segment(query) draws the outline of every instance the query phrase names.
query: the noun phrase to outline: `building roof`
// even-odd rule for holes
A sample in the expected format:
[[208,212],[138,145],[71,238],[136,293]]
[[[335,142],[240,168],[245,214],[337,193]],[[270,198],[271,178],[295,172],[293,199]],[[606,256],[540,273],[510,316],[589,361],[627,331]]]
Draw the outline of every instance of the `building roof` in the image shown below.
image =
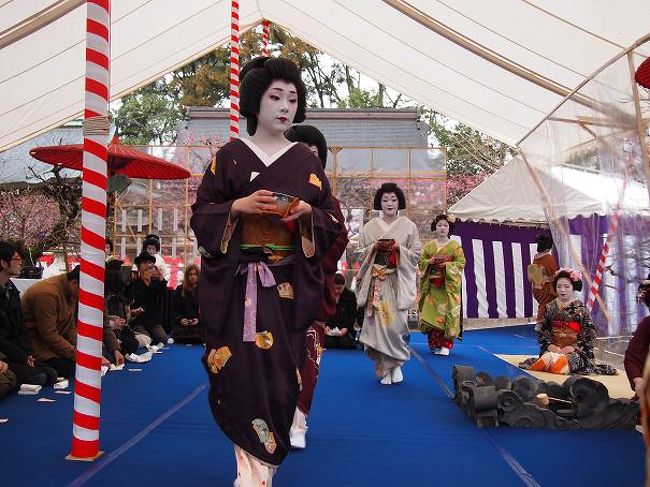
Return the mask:
[[[427,129],[425,124],[420,123],[416,109],[394,109],[378,108],[376,109],[308,109],[305,123],[317,127],[325,136],[329,146],[352,147],[427,147]],[[187,120],[179,123],[177,140],[178,144],[187,144],[200,143],[207,140],[226,142],[229,137],[229,109],[205,107],[188,107]],[[242,118],[240,124],[240,135],[246,137],[246,120]]]
[[[73,144],[83,143],[83,136],[81,124],[69,124],[39,135],[19,145],[0,153],[0,184],[19,182],[35,182],[39,179],[33,174],[42,175],[52,170],[54,166],[39,161],[31,157],[29,153],[32,148],[43,146]],[[63,169],[61,173],[64,177],[68,175],[72,177],[80,175],[78,171]]]

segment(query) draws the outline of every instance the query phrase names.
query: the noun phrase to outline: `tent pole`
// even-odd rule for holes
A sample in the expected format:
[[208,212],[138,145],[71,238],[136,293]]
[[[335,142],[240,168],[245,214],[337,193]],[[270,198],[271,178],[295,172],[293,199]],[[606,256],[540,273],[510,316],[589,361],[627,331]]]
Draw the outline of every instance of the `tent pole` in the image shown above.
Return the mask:
[[650,158],[646,134],[646,128],[643,122],[638,87],[635,78],[636,69],[631,50],[627,54],[630,71],[632,90],[634,101],[636,115],[638,138],[639,136],[639,143],[646,179],[646,185],[650,199]]
[[270,26],[270,21],[263,19],[262,22],[262,56],[269,57],[269,48]]
[[240,48],[239,27],[239,4],[238,0],[231,0],[231,30],[230,53],[230,141],[239,138],[239,74],[240,70],[239,61]]
[[86,44],[85,107],[83,127],[84,138],[82,204],[81,257],[78,315],[72,449],[66,459],[73,460],[93,461],[101,455],[99,449],[101,386],[101,370],[104,300],[106,217],[107,161],[107,148],[110,125],[108,110],[110,79],[110,0],[87,0]]

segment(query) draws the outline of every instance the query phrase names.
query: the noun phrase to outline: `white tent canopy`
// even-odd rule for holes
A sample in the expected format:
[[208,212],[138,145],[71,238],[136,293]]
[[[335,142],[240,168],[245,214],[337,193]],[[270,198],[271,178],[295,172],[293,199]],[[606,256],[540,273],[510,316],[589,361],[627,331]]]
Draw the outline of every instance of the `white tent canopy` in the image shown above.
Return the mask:
[[[598,68],[649,32],[650,3],[645,0],[628,0],[624,3],[599,0],[505,0],[496,3],[476,0],[314,0],[240,0],[240,22],[243,29],[253,27],[264,18],[291,31],[295,35],[350,66],[424,104],[512,145],[519,141],[573,89]],[[0,151],[81,115],[83,107],[83,89],[86,9],[84,0],[0,1]],[[111,98],[118,98],[225,43],[230,37],[230,2],[226,0],[113,0]]]
[[[485,222],[498,222],[544,224],[548,222],[543,202],[529,172],[521,158],[516,157],[487,179],[448,210],[462,220]],[[595,173],[563,166],[556,166],[548,170],[542,169],[537,172],[545,188],[557,188],[562,194],[561,202],[552,210],[556,214],[565,216],[570,219],[579,216],[604,215],[619,202],[622,185],[620,180]],[[638,183],[628,183],[620,206],[627,211],[637,214],[648,214],[648,195],[646,187]]]

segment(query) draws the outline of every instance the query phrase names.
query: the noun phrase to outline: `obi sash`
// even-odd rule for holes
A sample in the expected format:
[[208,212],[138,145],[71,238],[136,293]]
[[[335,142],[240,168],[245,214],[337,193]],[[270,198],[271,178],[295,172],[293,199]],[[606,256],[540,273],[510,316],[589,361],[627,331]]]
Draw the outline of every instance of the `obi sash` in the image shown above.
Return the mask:
[[246,296],[244,306],[244,319],[243,342],[254,342],[256,335],[257,307],[257,280],[265,288],[276,286],[276,282],[269,267],[289,264],[293,262],[294,246],[294,234],[295,226],[290,227],[277,218],[261,215],[244,215],[240,217],[242,259],[236,273],[242,275],[247,273]]
[[295,248],[294,241],[295,226],[290,226],[284,223],[277,218],[261,215],[244,215],[240,217],[241,233],[241,241],[240,248],[245,250],[254,249],[263,249],[268,256],[268,260],[272,262],[278,262],[289,255],[292,254]]
[[573,346],[577,341],[577,339],[582,327],[579,322],[575,321],[554,320],[552,323],[552,343],[560,347],[561,348],[567,346]]
[[381,281],[384,281],[388,276],[396,271],[396,269],[391,267],[379,264],[374,264],[371,271],[371,282],[369,288],[369,295],[367,300],[366,313],[369,316],[373,316],[375,309],[379,308],[381,300]]
[[445,263],[450,262],[454,259],[450,256],[444,255],[436,255],[435,257],[437,262],[430,264],[430,272],[429,279],[432,285],[437,288],[441,288],[444,287],[446,274]]

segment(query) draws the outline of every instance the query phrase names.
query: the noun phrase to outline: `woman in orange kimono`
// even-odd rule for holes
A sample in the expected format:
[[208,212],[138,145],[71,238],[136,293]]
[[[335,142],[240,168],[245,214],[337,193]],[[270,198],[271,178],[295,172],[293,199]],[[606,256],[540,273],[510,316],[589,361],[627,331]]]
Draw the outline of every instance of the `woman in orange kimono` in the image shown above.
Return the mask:
[[533,297],[538,302],[537,323],[543,318],[546,307],[556,296],[552,283],[553,277],[558,269],[557,263],[552,253],[553,240],[551,236],[541,234],[537,238],[537,252],[529,269],[529,276],[532,286]]

